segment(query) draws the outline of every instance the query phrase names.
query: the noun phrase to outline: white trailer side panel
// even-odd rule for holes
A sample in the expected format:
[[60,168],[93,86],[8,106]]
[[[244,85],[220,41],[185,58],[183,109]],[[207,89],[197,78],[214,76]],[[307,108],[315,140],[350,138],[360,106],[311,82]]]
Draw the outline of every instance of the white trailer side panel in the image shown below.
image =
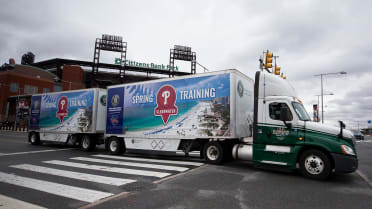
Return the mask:
[[234,85],[230,88],[234,88],[235,100],[234,104],[235,110],[235,126],[234,124],[235,131],[235,135],[239,137],[248,137],[252,136],[253,127],[254,101],[254,81],[243,74],[239,72],[234,72]]
[[106,90],[102,89],[98,89],[98,97],[97,108],[96,127],[96,132],[101,132],[102,134],[105,130],[106,126],[106,104],[107,100],[106,95]]

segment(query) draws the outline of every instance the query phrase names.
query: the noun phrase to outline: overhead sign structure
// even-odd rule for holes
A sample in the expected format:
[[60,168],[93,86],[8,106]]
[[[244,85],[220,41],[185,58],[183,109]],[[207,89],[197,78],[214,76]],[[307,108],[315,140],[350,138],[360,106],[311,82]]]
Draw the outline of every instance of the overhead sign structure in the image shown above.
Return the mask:
[[99,38],[96,39],[95,47],[94,52],[94,56],[92,70],[93,75],[98,73],[98,68],[100,56],[100,50],[110,51],[115,52],[120,52],[121,54],[121,58],[120,56],[121,62],[121,67],[119,73],[121,78],[123,78],[125,74],[125,69],[124,62],[126,59],[127,47],[127,43],[123,42],[123,38],[120,36],[111,35],[103,34],[101,39]]
[[118,36],[110,35],[103,34],[105,35],[102,35],[102,40],[101,38],[100,46],[101,50],[104,50],[117,52],[121,52],[123,48],[123,44],[122,37]]
[[174,77],[174,76],[171,72],[174,71],[174,62],[175,60],[190,61],[191,63],[191,73],[194,74],[196,73],[196,53],[194,52],[192,52],[191,47],[178,45],[174,45],[174,49],[170,49],[170,71],[169,77]]

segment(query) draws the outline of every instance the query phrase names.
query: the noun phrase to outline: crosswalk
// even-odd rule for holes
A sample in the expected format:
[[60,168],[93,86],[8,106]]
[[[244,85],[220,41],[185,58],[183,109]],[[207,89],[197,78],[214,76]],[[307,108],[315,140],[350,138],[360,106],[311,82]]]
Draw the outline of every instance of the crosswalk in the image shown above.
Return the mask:
[[[0,186],[5,185],[11,187],[15,190],[22,191],[22,188],[40,192],[45,196],[45,193],[62,198],[66,198],[84,203],[91,203],[109,197],[118,193],[126,191],[126,187],[143,181],[152,182],[159,181],[160,179],[188,171],[203,165],[203,163],[191,161],[185,161],[167,160],[137,157],[106,155],[102,154],[80,157],[73,157],[61,160],[47,160],[35,163],[28,163],[9,165],[7,172],[0,171]],[[45,207],[41,201],[40,206]]]

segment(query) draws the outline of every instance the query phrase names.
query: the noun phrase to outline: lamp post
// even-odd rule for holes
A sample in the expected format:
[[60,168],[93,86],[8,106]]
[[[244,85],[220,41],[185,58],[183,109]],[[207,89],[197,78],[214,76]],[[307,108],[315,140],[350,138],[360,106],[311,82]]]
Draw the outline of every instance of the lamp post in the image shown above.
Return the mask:
[[325,73],[314,75],[315,76],[320,76],[321,80],[321,97],[322,113],[322,123],[324,123],[324,116],[323,101],[323,95],[324,97],[323,90],[323,76],[337,74],[348,74],[344,71],[340,71],[342,72],[330,73]]

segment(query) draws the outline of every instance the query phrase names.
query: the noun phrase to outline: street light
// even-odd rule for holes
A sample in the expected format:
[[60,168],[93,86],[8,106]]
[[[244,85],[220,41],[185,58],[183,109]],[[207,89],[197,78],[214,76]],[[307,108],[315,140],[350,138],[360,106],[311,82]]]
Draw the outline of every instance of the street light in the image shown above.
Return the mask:
[[324,118],[323,103],[323,95],[324,97],[323,90],[323,76],[337,74],[348,74],[344,71],[340,71],[342,72],[330,73],[325,73],[314,75],[315,76],[320,76],[321,78],[321,96],[322,112],[322,123],[324,123]]

